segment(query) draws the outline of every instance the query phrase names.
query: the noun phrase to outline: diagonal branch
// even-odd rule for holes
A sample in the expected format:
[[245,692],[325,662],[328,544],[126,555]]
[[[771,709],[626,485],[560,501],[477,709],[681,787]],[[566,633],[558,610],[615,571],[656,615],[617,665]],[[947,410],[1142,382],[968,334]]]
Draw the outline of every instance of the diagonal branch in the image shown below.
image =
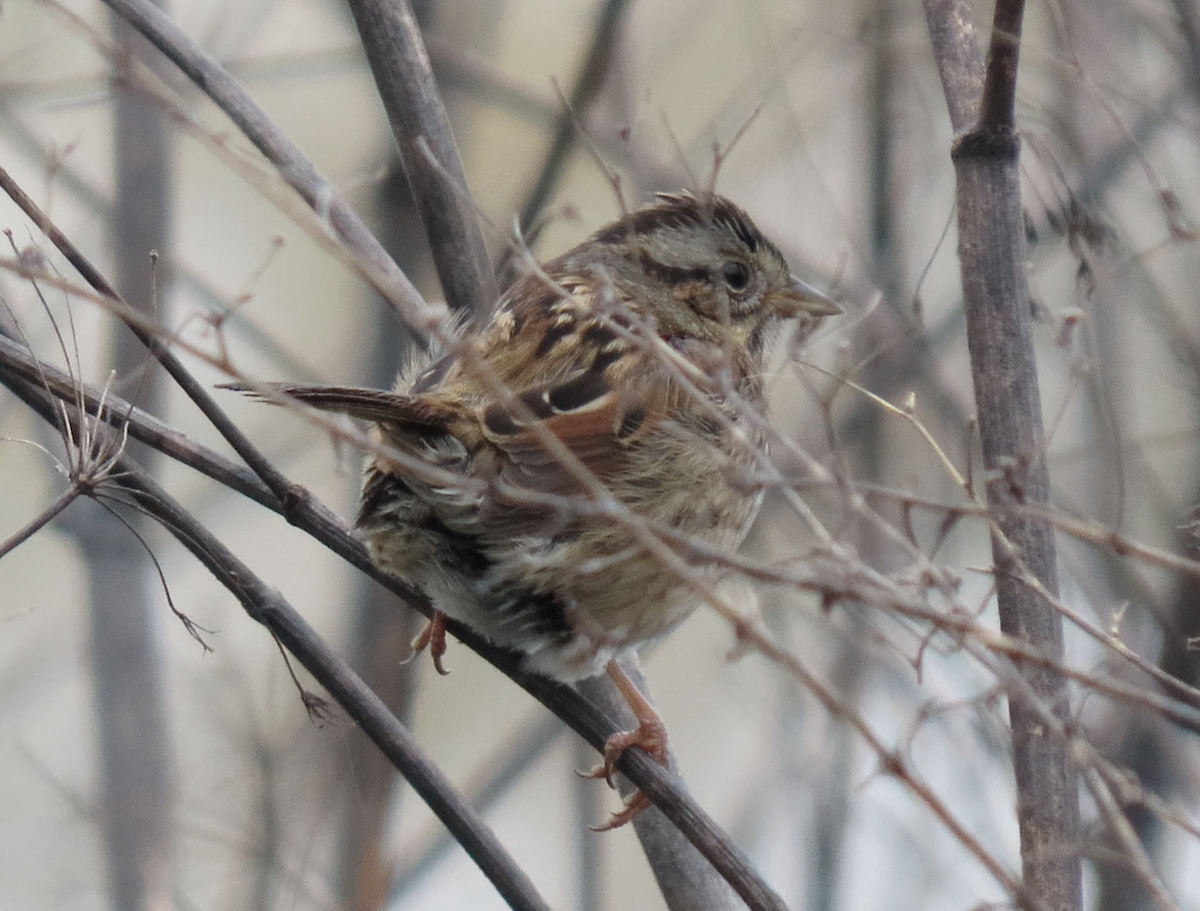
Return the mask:
[[300,495],[293,486],[251,442],[217,404],[204,386],[196,379],[152,328],[126,315],[130,309],[116,290],[102,274],[24,191],[4,168],[0,165],[0,187],[64,256],[91,287],[100,295],[120,305],[115,312],[231,446],[279,498],[286,503]]
[[329,230],[357,259],[366,279],[396,308],[409,326],[422,338],[437,330],[443,322],[441,313],[429,307],[414,286],[338,190],[321,175],[310,160],[281,131],[221,64],[191,41],[167,16],[146,0],[105,0],[107,5],[137,29],[218,105],[323,221]]
[[389,118],[407,180],[428,237],[445,296],[451,309],[486,317],[499,294],[468,191],[464,173],[451,132],[449,119],[433,76],[431,64],[417,22],[408,0],[350,0],[349,4],[380,95]]
[[[262,581],[202,524],[196,520],[132,460],[124,456],[115,462],[112,474],[104,483],[128,491],[137,507],[160,523],[235,596],[252,619],[266,627],[281,645],[294,655],[378,746],[445,825],[513,908],[545,911],[549,908],[520,868],[471,806],[459,795],[434,762],[426,757],[412,736],[379,699],[276,590]],[[11,375],[0,373],[0,378],[18,396],[46,418],[54,411],[47,393],[36,385],[12,380]]]
[[[618,760],[618,766],[663,812],[754,911],[786,907],[743,854],[707,814],[695,804],[680,780],[640,750],[629,750]],[[448,627],[453,635],[545,705],[600,753],[609,736],[624,728],[616,719],[568,686],[520,670],[521,656],[493,645],[463,625],[451,620]],[[279,500],[253,475],[110,395],[102,417],[108,422],[121,423],[130,415],[130,434],[283,515],[284,509]],[[346,524],[311,495],[291,504],[288,514],[289,521],[405,600],[409,605],[427,615],[432,611],[423,597],[397,578],[388,575],[372,563],[364,545]],[[0,381],[48,420],[55,417],[42,385],[43,374],[54,396],[66,402],[70,414],[77,394],[70,381],[48,365],[38,365],[26,349],[0,336]],[[221,569],[218,579],[237,581],[236,571]],[[84,399],[92,403],[97,399],[85,390]],[[340,690],[328,690],[340,704]],[[304,656],[292,651],[311,670]]]

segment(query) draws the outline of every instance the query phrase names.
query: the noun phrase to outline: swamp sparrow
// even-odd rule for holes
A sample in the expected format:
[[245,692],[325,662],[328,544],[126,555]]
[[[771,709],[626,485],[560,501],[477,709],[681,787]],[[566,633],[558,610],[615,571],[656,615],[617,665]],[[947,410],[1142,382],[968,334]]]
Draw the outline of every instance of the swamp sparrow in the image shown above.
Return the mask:
[[[762,429],[764,348],[782,320],[799,317],[807,328],[840,310],[825,296],[792,276],[781,253],[737,206],[718,195],[661,194],[657,202],[611,223],[562,256],[527,272],[503,295],[489,323],[459,339],[457,348],[394,392],[338,387],[277,386],[279,392],[319,408],[372,421],[381,443],[440,471],[430,475],[378,454],[369,460],[357,522],[378,565],[425,591],[440,614],[456,618],[494,642],[523,652],[525,668],[567,683],[608,671],[640,721],[637,729],[610,737],[600,774],[611,780],[612,765],[623,750],[637,744],[665,764],[666,728],[613,658],[671,630],[692,612],[716,577],[686,548],[686,541],[734,549],[747,533],[762,498],[754,467],[766,443]],[[436,617],[414,645],[429,645],[437,663],[444,648],[444,617]],[[647,803],[639,793],[604,828],[624,824]]]

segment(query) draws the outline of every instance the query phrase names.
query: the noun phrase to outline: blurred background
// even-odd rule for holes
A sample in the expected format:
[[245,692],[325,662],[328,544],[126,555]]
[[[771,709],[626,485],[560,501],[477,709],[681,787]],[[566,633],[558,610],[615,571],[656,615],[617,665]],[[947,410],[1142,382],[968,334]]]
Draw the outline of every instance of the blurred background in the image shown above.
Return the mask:
[[[661,190],[713,186],[748,210],[804,279],[829,290],[845,309],[801,349],[782,341],[770,374],[778,463],[823,524],[878,571],[903,580],[916,549],[961,578],[960,599],[994,629],[987,526],[954,511],[970,502],[913,424],[838,380],[844,378],[913,413],[961,474],[978,461],[955,241],[951,132],[920,6],[890,2],[415,0],[492,257],[503,260],[522,212],[537,256],[549,259],[622,211]],[[274,642],[174,540],[117,503],[80,501],[0,561],[0,906],[16,908],[491,909],[502,900],[342,714],[316,725],[307,716]],[[1062,0],[1028,8],[1018,96],[1031,291],[1054,503],[1095,530],[1193,557],[1200,399],[1200,262],[1195,243],[1200,13],[1192,0],[1107,4]],[[387,385],[414,348],[397,317],[289,217],[274,180],[215,106],[126,34],[99,3],[9,0],[0,7],[0,162],[125,294],[181,340],[259,379]],[[644,658],[649,680],[689,787],[794,909],[963,908],[1010,901],[1004,890],[902,783],[878,773],[878,757],[777,665],[739,651],[726,621],[704,609]],[[401,666],[416,615],[278,517],[180,466],[138,451],[169,490],[355,663],[486,816],[554,908],[663,908],[632,831],[590,834],[617,798],[571,773],[594,761],[574,736],[487,664],[452,642],[444,680],[424,660]],[[788,588],[731,580],[730,597],[761,610],[772,633],[913,767],[951,813],[1008,870],[1020,869],[1004,700],[993,674],[935,629],[869,604],[823,605]],[[430,300],[441,295],[349,13],[329,0],[174,0],[169,15],[227,68],[369,221]],[[1172,572],[1164,560],[1058,536],[1070,668],[1151,691],[1157,686],[1113,645],[1196,685],[1197,577]],[[219,451],[227,447],[122,329],[90,301],[47,287],[44,302],[10,264],[23,251],[76,278],[6,199],[0,325],[19,328],[36,354],[131,399]],[[1142,704],[1093,694],[1083,678],[1074,693],[1080,731],[1164,804],[1126,811],[1179,907],[1200,908],[1195,737]],[[286,474],[345,517],[354,514],[361,456],[286,411],[218,392],[229,412]],[[62,441],[14,397],[0,389],[0,542],[41,514],[66,487]],[[1084,800],[1089,908],[1150,908],[1148,894]],[[745,550],[785,566],[815,543],[792,503],[772,497]],[[207,385],[229,378],[202,358],[181,354]],[[171,614],[173,605],[205,630],[206,653]],[[145,79],[160,78],[177,108],[147,95]],[[824,481],[805,469],[805,455],[830,469]],[[977,7],[983,42],[992,10]],[[135,57],[158,76],[131,75]]]

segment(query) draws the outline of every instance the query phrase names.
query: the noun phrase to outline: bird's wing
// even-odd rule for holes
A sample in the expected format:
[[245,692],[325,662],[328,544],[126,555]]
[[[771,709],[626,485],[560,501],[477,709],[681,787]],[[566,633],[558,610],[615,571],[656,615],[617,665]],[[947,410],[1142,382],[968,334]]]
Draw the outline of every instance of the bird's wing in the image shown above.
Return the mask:
[[[652,385],[635,390],[624,384],[615,389],[610,365],[598,356],[589,366],[562,379],[520,391],[511,398],[482,405],[477,412],[483,436],[501,454],[500,478],[514,485],[544,493],[561,494],[580,492],[584,487],[578,475],[581,467],[602,481],[620,473],[634,444],[646,435],[665,415],[665,404],[651,394]],[[558,444],[569,453],[571,458],[564,458]]]

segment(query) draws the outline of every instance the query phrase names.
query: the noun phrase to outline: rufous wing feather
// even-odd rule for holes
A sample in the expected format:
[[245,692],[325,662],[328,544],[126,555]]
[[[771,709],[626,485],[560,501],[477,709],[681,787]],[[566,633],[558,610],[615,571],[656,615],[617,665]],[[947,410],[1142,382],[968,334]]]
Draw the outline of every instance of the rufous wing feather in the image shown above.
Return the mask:
[[479,418],[485,438],[503,454],[502,478],[509,483],[545,493],[566,494],[583,490],[576,468],[564,462],[543,434],[557,438],[583,468],[602,481],[622,470],[631,448],[662,416],[643,395],[612,389],[601,370],[589,369],[563,381],[527,390],[517,396],[517,403],[494,403],[480,410]]

